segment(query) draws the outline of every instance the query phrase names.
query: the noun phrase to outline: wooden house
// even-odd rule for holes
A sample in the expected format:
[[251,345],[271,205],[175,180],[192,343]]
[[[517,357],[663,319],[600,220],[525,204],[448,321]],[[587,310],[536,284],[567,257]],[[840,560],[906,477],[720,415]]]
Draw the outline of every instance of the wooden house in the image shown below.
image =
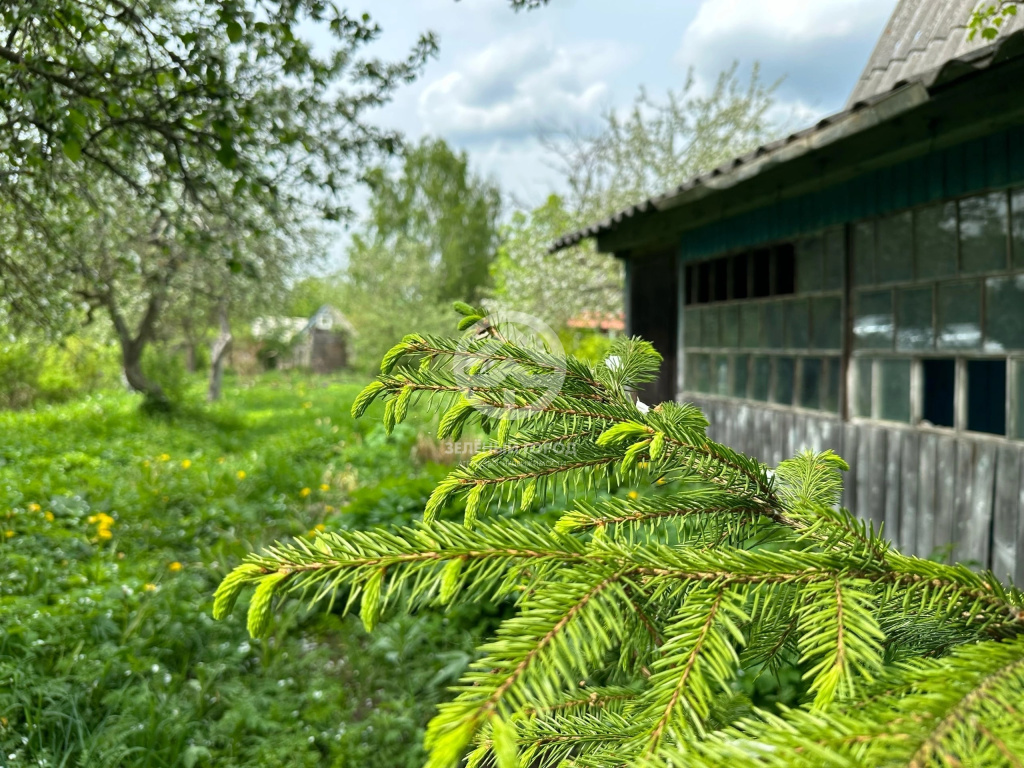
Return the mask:
[[594,237],[599,249],[625,261],[627,332],[650,339],[665,358],[663,376],[643,397],[648,403],[673,398],[697,403],[709,417],[713,437],[773,464],[805,448],[833,448],[850,461],[843,504],[879,525],[906,552],[981,564],[1024,584],[1024,30],[1024,15],[1015,16],[996,41],[968,40],[965,28],[975,0],[901,0],[843,111],[556,242],[554,250]]

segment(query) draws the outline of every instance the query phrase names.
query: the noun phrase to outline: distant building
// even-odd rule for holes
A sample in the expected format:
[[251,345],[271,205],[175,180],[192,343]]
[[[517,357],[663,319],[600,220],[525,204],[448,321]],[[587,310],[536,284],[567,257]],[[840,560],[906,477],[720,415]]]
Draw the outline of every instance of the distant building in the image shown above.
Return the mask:
[[303,369],[318,373],[329,373],[344,369],[351,364],[351,342],[355,332],[353,326],[340,311],[329,305],[323,305],[310,318],[270,317],[257,318],[252,325],[253,337],[263,345],[261,355],[268,367],[280,369]]
[[672,398],[697,403],[709,415],[713,437],[772,464],[805,448],[833,448],[851,462],[843,504],[878,525],[906,552],[923,556],[939,552],[992,567],[999,577],[1024,583],[1024,85],[1024,13],[1011,17],[995,42],[968,39],[965,27],[977,0],[901,0],[843,111],[557,241],[555,250],[592,237],[601,252],[612,253],[626,263],[626,332],[649,338],[665,359],[663,375],[642,397],[648,403]]
[[625,313],[604,313],[585,311],[575,316],[567,321],[568,327],[575,330],[588,330],[612,337],[617,336],[625,331]]

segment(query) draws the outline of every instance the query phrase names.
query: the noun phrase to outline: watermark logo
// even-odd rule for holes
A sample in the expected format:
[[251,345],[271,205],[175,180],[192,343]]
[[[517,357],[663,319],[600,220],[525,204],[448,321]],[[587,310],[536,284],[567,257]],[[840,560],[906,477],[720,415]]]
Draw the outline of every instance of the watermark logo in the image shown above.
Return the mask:
[[460,340],[453,366],[456,382],[477,410],[491,419],[527,420],[550,405],[561,391],[565,378],[565,351],[557,335],[552,328],[535,316],[511,310],[497,310],[476,322]]

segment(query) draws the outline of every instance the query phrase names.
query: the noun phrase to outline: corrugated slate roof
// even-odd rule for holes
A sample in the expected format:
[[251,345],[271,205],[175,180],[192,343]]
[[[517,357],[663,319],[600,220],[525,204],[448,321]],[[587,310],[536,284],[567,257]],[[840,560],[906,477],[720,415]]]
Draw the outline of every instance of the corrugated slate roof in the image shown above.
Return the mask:
[[[752,152],[723,164],[707,173],[694,177],[675,188],[622,210],[595,224],[565,235],[554,242],[548,250],[554,252],[615,229],[617,224],[640,215],[676,207],[720,189],[731,187],[758,174],[763,170],[788,161],[892,117],[894,112],[913,107],[928,100],[931,91],[1005,60],[1024,55],[1024,30],[1012,33],[1004,32],[995,42],[973,49],[958,57],[943,61],[939,66],[909,78],[895,81],[888,88],[856,101],[843,111],[824,118],[814,125],[773,142],[760,146]],[[901,93],[907,97],[897,107]],[[932,2],[938,4],[938,0],[920,0],[921,3]]]
[[[973,41],[968,39],[967,25],[978,0],[900,0],[851,94],[847,103],[848,107],[867,98],[889,90],[897,83],[908,80],[940,66],[945,62],[985,47],[988,43],[978,34]],[[1024,28],[1024,14],[1007,17],[1001,34],[1005,35]]]

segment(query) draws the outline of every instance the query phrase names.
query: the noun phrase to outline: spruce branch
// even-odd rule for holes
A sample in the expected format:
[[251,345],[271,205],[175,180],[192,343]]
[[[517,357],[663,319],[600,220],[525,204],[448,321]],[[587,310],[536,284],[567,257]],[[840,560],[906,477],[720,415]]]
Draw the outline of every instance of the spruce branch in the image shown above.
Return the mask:
[[[359,416],[380,400],[387,430],[421,411],[437,414],[441,438],[456,439],[466,430],[481,430],[494,436],[468,463],[454,468],[435,488],[419,525],[371,531],[340,531],[275,545],[251,556],[223,581],[214,600],[215,616],[223,618],[249,589],[248,624],[254,636],[268,631],[275,605],[290,597],[356,611],[369,631],[398,603],[408,610],[445,610],[459,602],[504,601],[512,610],[427,727],[428,768],[539,766],[589,768],[903,766],[1019,766],[1024,758],[1024,730],[1018,726],[1024,690],[1024,594],[991,573],[904,555],[870,525],[839,506],[846,463],[832,452],[804,453],[771,468],[708,438],[706,417],[693,405],[665,403],[649,408],[633,400],[639,387],[653,376],[661,359],[645,341],[621,339],[604,365],[595,366],[525,343],[474,308],[463,305],[459,339],[409,335],[385,357],[381,375],[358,395],[352,411]],[[759,711],[736,692],[747,675],[771,675],[789,665],[802,673],[808,693],[796,706]],[[521,518],[539,504],[558,504],[561,512],[555,523],[493,514],[511,504]],[[456,498],[466,501],[463,526],[439,518]],[[555,374],[563,380],[557,393],[546,392],[543,377]]]

